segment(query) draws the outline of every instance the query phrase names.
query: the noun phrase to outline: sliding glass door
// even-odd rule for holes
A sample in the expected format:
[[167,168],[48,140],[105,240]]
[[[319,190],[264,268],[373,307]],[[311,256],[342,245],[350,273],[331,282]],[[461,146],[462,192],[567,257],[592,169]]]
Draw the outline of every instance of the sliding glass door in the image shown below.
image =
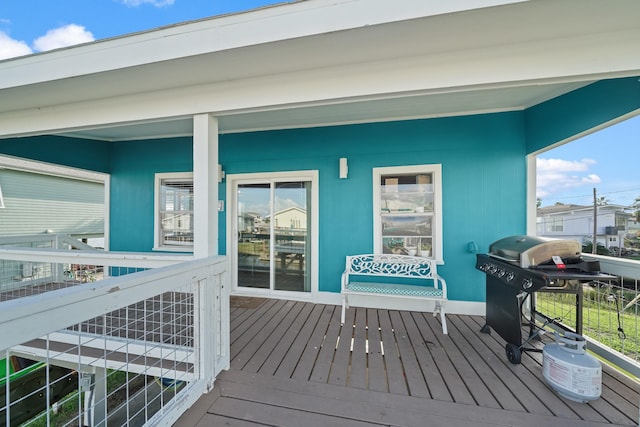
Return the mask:
[[236,238],[234,252],[238,288],[252,288],[273,291],[310,292],[310,283],[311,223],[312,180],[302,179],[261,179],[257,178],[252,180],[236,180],[233,184],[235,202],[233,215],[236,219]]

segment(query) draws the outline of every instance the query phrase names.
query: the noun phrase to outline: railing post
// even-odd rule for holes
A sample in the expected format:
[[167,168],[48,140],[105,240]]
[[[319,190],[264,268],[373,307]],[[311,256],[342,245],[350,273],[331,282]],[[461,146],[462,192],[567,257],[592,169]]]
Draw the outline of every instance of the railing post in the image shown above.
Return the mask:
[[214,278],[210,273],[206,278],[198,281],[198,292],[199,298],[197,298],[198,304],[197,311],[199,315],[197,338],[196,342],[199,347],[199,378],[205,382],[205,389],[207,392],[213,389],[215,378],[215,365],[215,329],[214,316],[215,305]]
[[216,275],[216,297],[215,324],[218,332],[216,346],[216,355],[215,375],[224,370],[229,369],[230,365],[230,308],[229,297],[230,299],[229,272],[227,268]]

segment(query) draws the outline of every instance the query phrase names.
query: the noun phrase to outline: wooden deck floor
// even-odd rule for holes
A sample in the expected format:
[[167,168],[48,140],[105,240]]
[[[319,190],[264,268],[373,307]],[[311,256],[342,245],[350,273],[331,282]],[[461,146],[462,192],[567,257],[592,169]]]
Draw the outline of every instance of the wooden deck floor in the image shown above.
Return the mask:
[[203,397],[177,422],[176,426],[372,426],[543,426],[552,425],[573,426],[638,425],[639,384],[607,367],[603,368],[603,397],[585,405],[561,398],[546,385],[541,373],[542,353],[525,352],[522,365],[513,365],[506,360],[503,340],[495,333],[489,335],[479,332],[485,320],[481,317],[448,315],[449,336],[443,336],[439,321],[428,313],[422,313],[353,308],[349,310],[346,324],[354,324],[353,328],[340,326],[340,307],[279,300],[265,300],[256,307],[247,306],[231,308],[231,369],[220,376],[213,391]]

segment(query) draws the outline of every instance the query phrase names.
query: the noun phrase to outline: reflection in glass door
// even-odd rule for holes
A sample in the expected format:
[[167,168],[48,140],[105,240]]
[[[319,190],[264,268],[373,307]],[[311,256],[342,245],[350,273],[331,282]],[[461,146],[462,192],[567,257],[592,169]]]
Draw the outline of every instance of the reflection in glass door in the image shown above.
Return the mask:
[[292,181],[270,180],[266,182],[239,183],[236,188],[237,240],[237,282],[239,287],[256,288],[283,291],[310,292],[310,280],[308,263],[310,252],[310,219],[311,181]]

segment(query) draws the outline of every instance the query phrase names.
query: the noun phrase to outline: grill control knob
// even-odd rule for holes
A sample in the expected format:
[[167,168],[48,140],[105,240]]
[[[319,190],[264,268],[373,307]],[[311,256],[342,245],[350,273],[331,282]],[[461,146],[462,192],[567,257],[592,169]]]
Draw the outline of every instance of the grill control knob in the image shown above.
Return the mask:
[[499,269],[497,273],[497,276],[501,278],[504,276],[505,276],[506,272],[505,270]]
[[533,286],[533,282],[531,278],[526,278],[525,280],[524,278],[522,285],[523,289],[527,290]]
[[506,275],[506,278],[505,278],[507,282],[509,282],[513,280],[515,276],[516,275],[512,272],[508,272]]

